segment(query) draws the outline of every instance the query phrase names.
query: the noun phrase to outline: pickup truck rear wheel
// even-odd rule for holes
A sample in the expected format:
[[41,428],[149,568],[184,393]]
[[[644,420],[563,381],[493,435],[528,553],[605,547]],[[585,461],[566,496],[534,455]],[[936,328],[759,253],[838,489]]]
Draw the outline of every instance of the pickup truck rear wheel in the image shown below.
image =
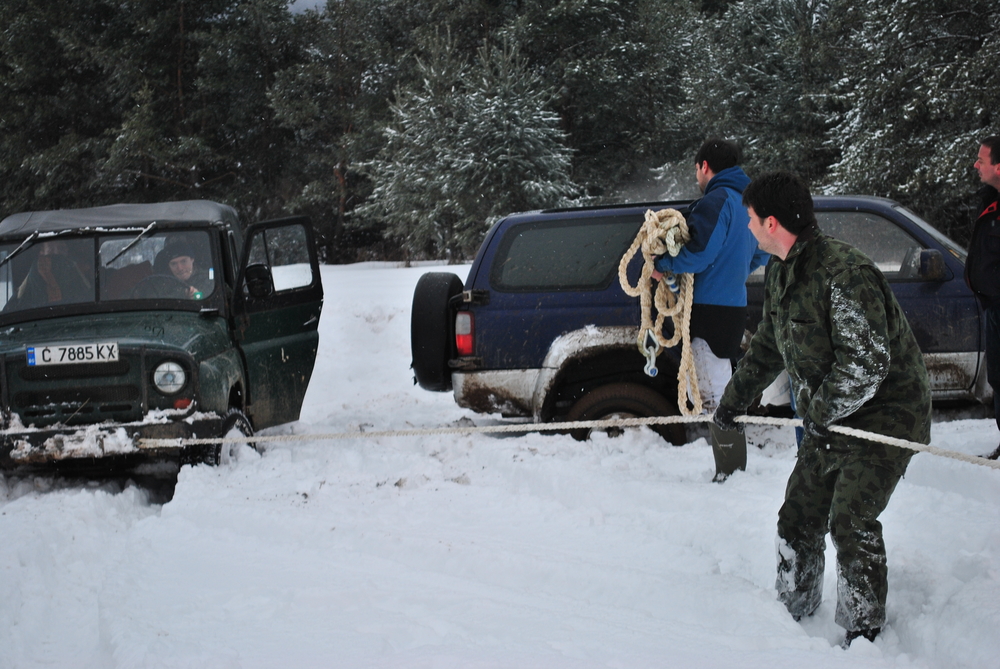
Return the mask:
[[411,313],[411,343],[412,365],[417,382],[424,390],[439,391],[452,390],[451,371],[447,361],[454,356],[454,312],[449,305],[449,300],[464,289],[463,282],[454,273],[434,272],[421,275],[414,292]]
[[[566,416],[568,421],[596,420],[616,418],[623,418],[679,415],[678,406],[651,388],[635,383],[614,383],[601,386],[587,393],[572,406]],[[681,445],[686,444],[686,431],[683,424],[653,425],[651,428],[672,444]],[[571,435],[577,440],[584,441],[588,439],[592,429],[581,428],[571,431]]]

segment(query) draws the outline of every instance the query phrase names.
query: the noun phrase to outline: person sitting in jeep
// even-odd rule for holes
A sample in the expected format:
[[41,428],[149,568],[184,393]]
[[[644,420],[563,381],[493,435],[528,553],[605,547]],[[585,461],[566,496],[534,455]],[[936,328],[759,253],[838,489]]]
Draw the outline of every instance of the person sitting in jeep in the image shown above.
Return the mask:
[[76,259],[71,254],[67,240],[52,240],[41,244],[35,261],[16,291],[16,301],[11,303],[12,307],[19,309],[35,308],[57,303],[75,303],[93,299],[92,267],[87,276],[82,272]]
[[139,282],[131,292],[131,297],[135,299],[155,299],[159,298],[178,299],[204,299],[211,294],[215,286],[215,272],[211,267],[207,270],[201,268],[201,259],[207,255],[201,245],[193,243],[187,236],[170,235],[163,247],[155,256],[152,266],[152,274]]
[[211,292],[214,286],[214,282],[208,271],[197,267],[195,258],[196,252],[192,244],[184,240],[170,241],[157,257],[157,271],[165,263],[171,275],[186,286],[187,296],[194,299],[200,299]]

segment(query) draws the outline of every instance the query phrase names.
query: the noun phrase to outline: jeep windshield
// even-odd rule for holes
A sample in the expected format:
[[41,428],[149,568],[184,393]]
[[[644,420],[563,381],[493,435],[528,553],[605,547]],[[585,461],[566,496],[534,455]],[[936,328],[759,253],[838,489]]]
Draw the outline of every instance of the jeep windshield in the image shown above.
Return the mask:
[[210,236],[204,229],[174,229],[154,231],[138,229],[110,232],[37,235],[25,245],[25,239],[0,241],[0,322],[10,322],[57,315],[63,312],[92,312],[150,308],[150,301],[156,301],[155,308],[188,310],[200,307],[217,292],[220,277]]

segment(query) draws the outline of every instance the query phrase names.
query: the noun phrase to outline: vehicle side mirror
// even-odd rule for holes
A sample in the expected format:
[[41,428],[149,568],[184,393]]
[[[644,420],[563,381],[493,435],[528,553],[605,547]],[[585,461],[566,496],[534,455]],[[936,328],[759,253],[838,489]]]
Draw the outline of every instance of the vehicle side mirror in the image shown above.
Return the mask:
[[930,281],[945,281],[948,277],[948,273],[942,253],[936,249],[925,249],[920,251],[919,261],[918,278]]
[[256,263],[247,266],[245,272],[245,282],[249,295],[255,299],[264,299],[274,295],[274,287],[273,280],[270,268],[266,265],[261,263]]

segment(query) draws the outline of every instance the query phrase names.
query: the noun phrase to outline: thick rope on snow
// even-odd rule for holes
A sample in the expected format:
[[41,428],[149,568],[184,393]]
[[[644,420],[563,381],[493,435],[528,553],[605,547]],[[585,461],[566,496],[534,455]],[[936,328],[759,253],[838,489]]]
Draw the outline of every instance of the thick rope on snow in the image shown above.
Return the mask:
[[[637,344],[640,351],[649,361],[646,370],[648,375],[655,376],[655,356],[661,347],[671,347],[681,342],[681,361],[678,372],[678,408],[683,416],[701,415],[702,405],[690,342],[690,316],[693,297],[694,276],[688,273],[680,275],[680,281],[676,282],[673,274],[668,274],[658,284],[654,295],[650,285],[655,257],[664,254],[677,255],[690,236],[684,216],[674,209],[665,209],[655,212],[647,209],[644,222],[631,246],[622,257],[619,266],[619,282],[626,295],[640,298],[641,318]],[[640,249],[644,260],[638,284],[634,287],[628,282],[627,269],[631,260]],[[668,316],[673,319],[674,335],[668,339],[662,336],[663,323]],[[657,311],[655,323],[651,315],[654,303]],[[689,390],[693,408],[689,410],[687,404]],[[676,296],[670,285],[678,286]]]
[[[313,441],[447,435],[466,435],[480,433],[568,432],[577,429],[613,427],[617,428],[686,423],[710,422],[712,415],[703,414],[694,416],[660,416],[637,418],[625,418],[538,424],[532,423],[502,425],[412,429],[364,432],[357,431],[327,434],[310,434],[188,439],[141,439],[139,443],[143,448],[174,447],[199,444],[244,443],[250,444],[301,441]],[[1000,462],[905,440],[847,427],[833,425],[831,431],[856,438],[885,444],[1000,470]],[[784,427],[802,427],[802,419],[752,416],[743,415],[735,419],[745,424]]]

